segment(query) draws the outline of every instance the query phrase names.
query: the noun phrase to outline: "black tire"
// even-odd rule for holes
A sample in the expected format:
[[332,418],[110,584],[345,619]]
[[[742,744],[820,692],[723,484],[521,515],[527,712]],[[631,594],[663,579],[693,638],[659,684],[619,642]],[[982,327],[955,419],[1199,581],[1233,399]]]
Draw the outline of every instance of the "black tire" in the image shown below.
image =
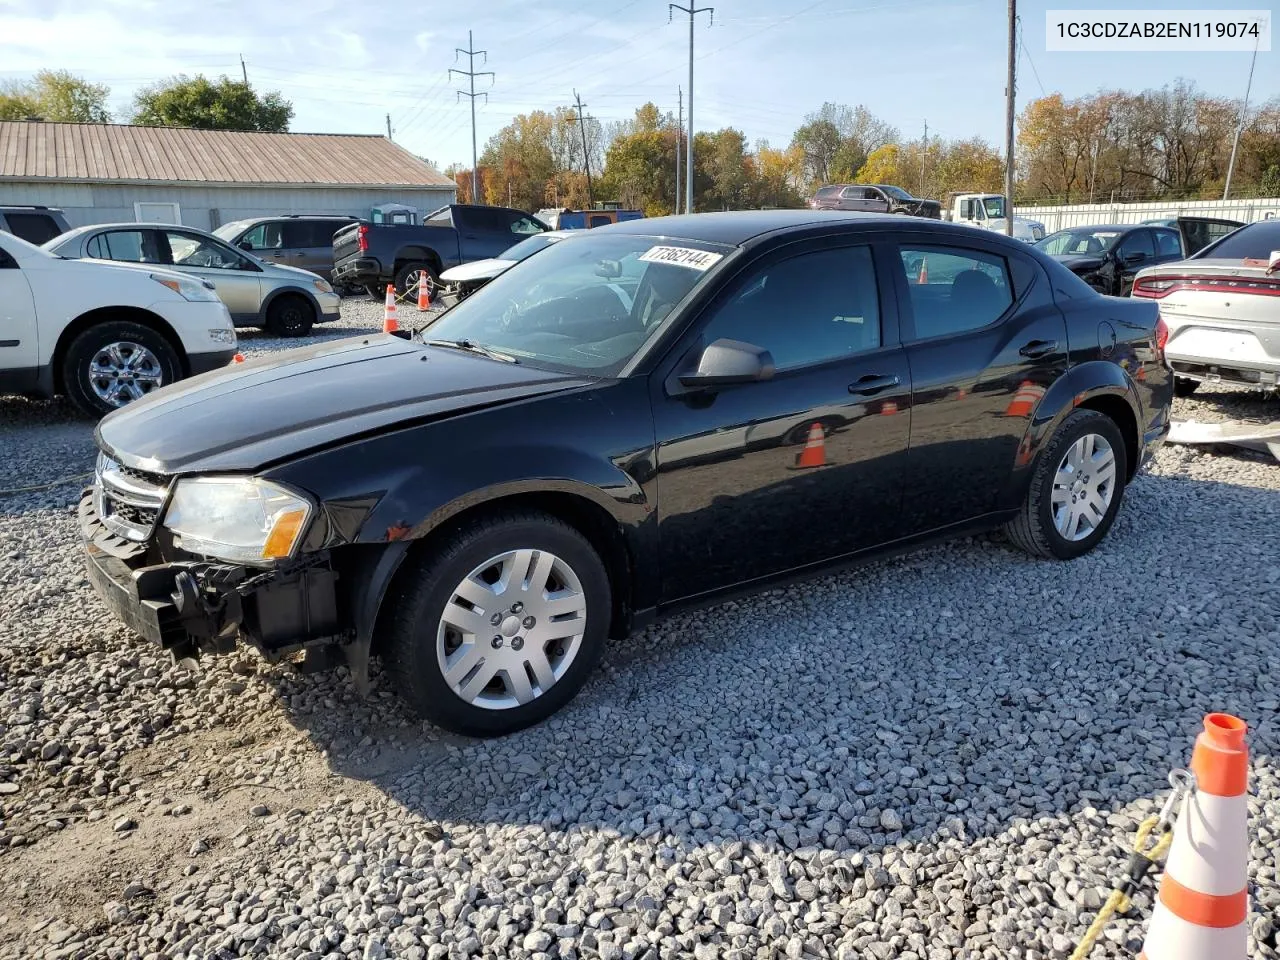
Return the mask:
[[402,265],[396,272],[394,279],[395,288],[398,296],[403,296],[411,290],[416,294],[419,273],[425,270],[428,274],[430,286],[433,292],[439,287],[439,276],[431,265],[424,262],[410,262]]
[[163,386],[181,379],[184,375],[182,357],[178,349],[166,338],[149,327],[130,321],[108,321],[93,326],[78,334],[68,347],[63,359],[61,374],[64,391],[73,404],[84,414],[97,419],[125,404],[109,403],[96,393],[90,371],[95,357],[103,350],[113,344],[135,344],[148,350],[159,366],[159,385]]
[[375,300],[382,300],[385,296],[385,287],[381,287],[371,284],[363,286],[363,289],[367,294],[369,296]]
[[[1021,549],[1034,556],[1067,560],[1088,553],[1106,536],[1121,506],[1128,474],[1127,451],[1122,434],[1113,420],[1100,412],[1084,409],[1074,411],[1063,422],[1036,459],[1025,500],[1017,516],[1006,524],[1005,530],[1010,540]],[[1115,475],[1113,492],[1105,514],[1090,534],[1079,540],[1069,540],[1059,533],[1054,523],[1051,502],[1055,476],[1061,462],[1076,441],[1091,433],[1101,436],[1109,443],[1115,455]]]
[[1189,378],[1181,377],[1175,377],[1174,382],[1174,394],[1178,397],[1188,397],[1195,393],[1200,385],[1200,381]]
[[[469,736],[488,737],[505,735],[538,723],[555,713],[577,693],[600,657],[608,634],[612,608],[610,579],[598,553],[577,530],[553,516],[534,511],[500,512],[479,518],[454,532],[441,544],[411,560],[398,575],[388,600],[387,634],[384,663],[401,695],[420,715],[446,730]],[[437,635],[440,619],[457,586],[485,560],[515,548],[548,551],[566,561],[580,580],[586,604],[586,623],[579,651],[559,680],[529,702],[504,709],[490,709],[465,702],[444,679],[437,657]]]
[[266,312],[266,331],[281,337],[301,337],[310,333],[316,318],[316,310],[313,304],[305,297],[295,294],[286,294],[278,297],[270,303]]

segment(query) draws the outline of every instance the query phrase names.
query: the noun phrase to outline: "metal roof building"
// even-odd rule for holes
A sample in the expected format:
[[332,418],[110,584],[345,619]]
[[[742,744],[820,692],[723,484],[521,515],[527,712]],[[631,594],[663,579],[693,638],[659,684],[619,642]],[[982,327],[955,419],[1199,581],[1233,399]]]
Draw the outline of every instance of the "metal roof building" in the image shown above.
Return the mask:
[[209,230],[233,220],[257,216],[296,213],[343,214],[368,217],[371,206],[391,202],[406,204],[426,213],[455,200],[455,182],[385,137],[376,135],[284,134],[123,125],[0,121],[0,204],[35,204],[62,208],[72,226],[133,220],[184,224]]

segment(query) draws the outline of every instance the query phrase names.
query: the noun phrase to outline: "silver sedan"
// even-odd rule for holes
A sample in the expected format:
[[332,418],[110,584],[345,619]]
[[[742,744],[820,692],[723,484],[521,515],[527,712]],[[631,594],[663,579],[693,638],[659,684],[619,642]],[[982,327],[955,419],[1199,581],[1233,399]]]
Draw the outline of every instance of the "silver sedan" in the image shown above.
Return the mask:
[[185,226],[131,223],[93,225],[74,229],[49,241],[43,248],[62,257],[157,265],[173,271],[191,274],[212,283],[238,327],[262,327],[279,336],[292,337],[307,335],[314,323],[335,320],[339,317],[340,299],[327,281],[305,270],[267,263],[204,231]]

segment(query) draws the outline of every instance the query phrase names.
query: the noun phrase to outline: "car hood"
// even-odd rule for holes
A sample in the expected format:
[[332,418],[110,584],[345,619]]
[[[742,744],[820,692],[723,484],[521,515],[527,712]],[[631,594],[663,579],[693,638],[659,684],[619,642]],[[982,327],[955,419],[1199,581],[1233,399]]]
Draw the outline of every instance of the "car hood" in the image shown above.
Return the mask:
[[491,258],[463,264],[449,269],[440,274],[440,279],[448,283],[491,279],[510,267],[517,261],[495,258]]
[[305,269],[259,260],[259,264],[263,270],[263,276],[267,278],[282,279],[309,285],[318,279],[318,275]]
[[132,468],[166,474],[253,471],[309,451],[334,445],[365,434],[584,385],[591,381],[446,348],[431,348],[387,334],[335,341],[236,364],[168,386],[105,417],[96,429],[99,446],[109,455]]
[[1078,273],[1096,270],[1103,264],[1104,258],[1098,256],[1075,254],[1064,254],[1062,255],[1052,255],[1053,259],[1065,266],[1073,272]]

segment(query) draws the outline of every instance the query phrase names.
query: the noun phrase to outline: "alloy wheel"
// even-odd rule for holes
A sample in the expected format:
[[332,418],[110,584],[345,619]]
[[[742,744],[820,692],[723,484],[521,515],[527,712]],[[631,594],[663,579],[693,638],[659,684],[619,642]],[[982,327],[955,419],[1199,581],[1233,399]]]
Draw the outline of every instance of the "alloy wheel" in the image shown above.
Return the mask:
[[454,588],[438,624],[436,644],[437,662],[442,677],[457,696],[470,705],[491,710],[512,709],[542,696],[564,676],[580,651],[586,626],[587,600],[579,577],[565,560],[547,551],[517,548],[493,557],[478,566]]
[[117,408],[142,397],[163,385],[163,369],[156,355],[146,347],[133,341],[120,341],[104,345],[95,352],[89,364],[88,379],[93,393],[106,404]]
[[1077,542],[1090,536],[1104,520],[1115,493],[1116,459],[1114,451],[1108,440],[1099,434],[1087,433],[1074,442],[1061,460],[1055,473],[1051,502],[1052,517],[1057,533],[1068,541]]

